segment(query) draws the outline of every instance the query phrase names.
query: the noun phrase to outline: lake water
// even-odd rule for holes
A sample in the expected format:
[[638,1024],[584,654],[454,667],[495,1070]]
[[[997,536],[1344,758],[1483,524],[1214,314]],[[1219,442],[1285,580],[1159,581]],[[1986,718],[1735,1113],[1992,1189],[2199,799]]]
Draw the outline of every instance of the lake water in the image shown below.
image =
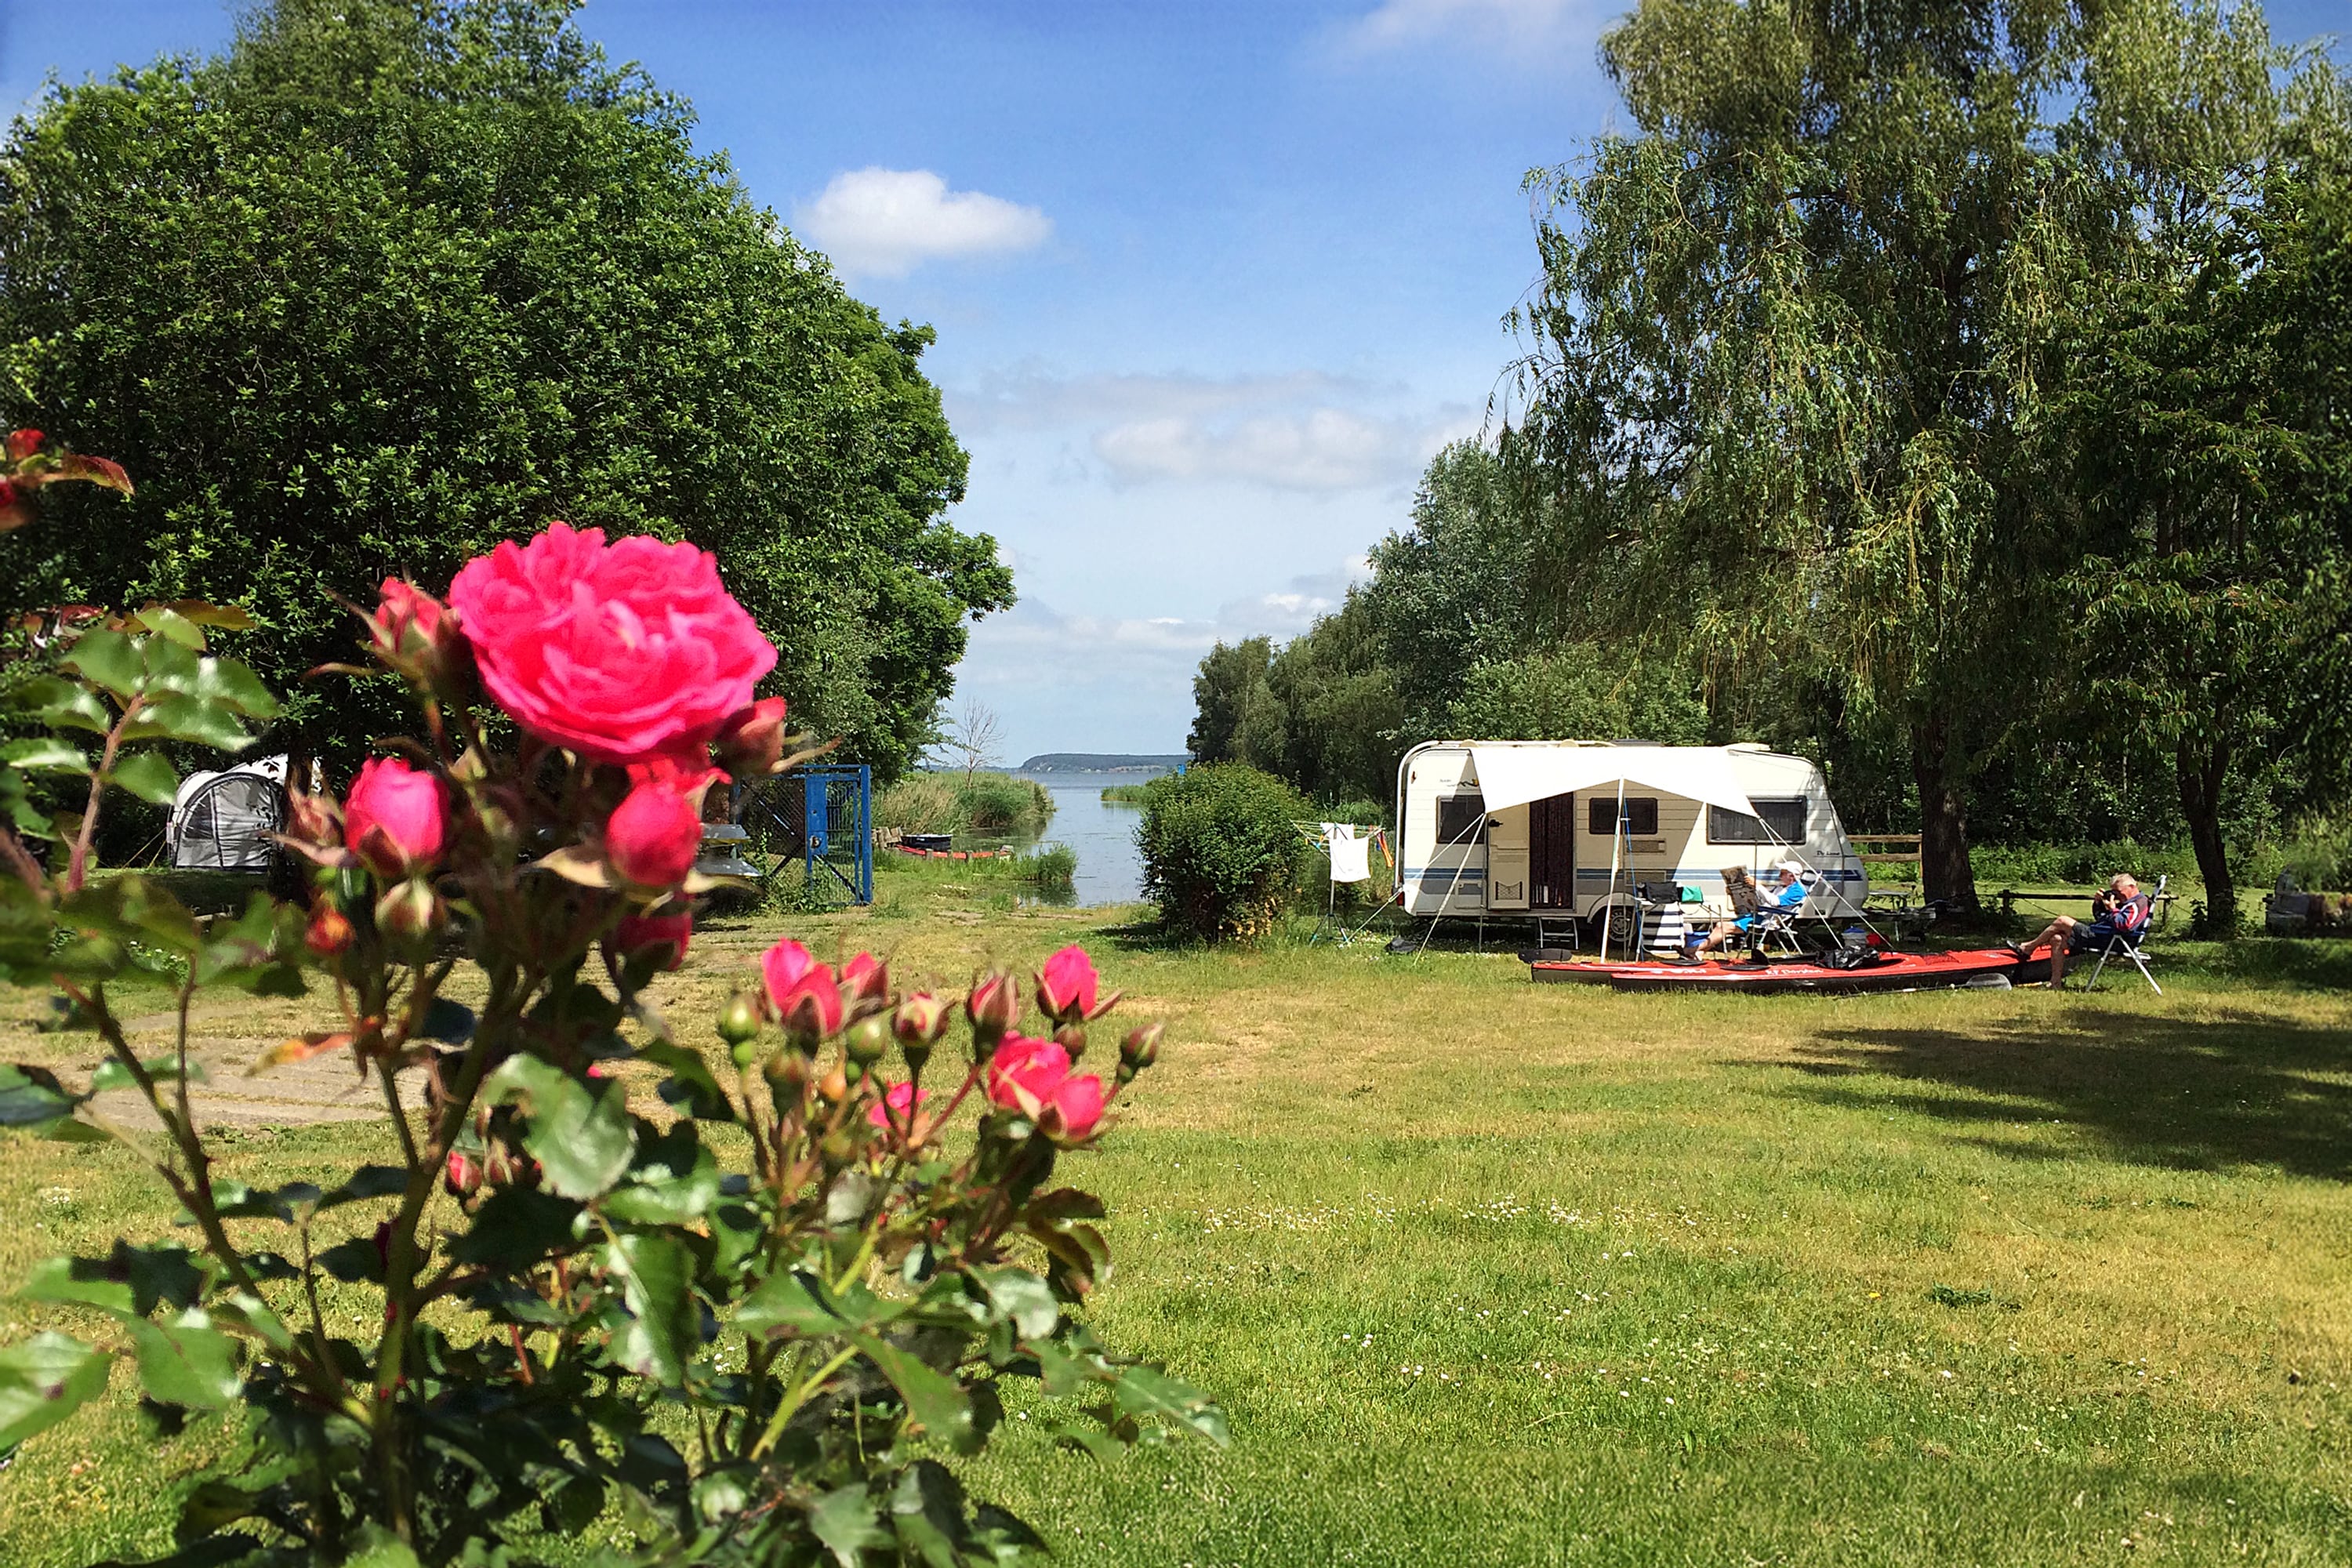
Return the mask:
[[1134,836],[1140,818],[1140,807],[1104,803],[1100,792],[1108,785],[1142,784],[1153,775],[1141,773],[1015,773],[1045,786],[1056,805],[1040,842],[1066,844],[1078,856],[1074,882],[1076,902],[1082,906],[1134,902],[1140,898],[1142,870]]

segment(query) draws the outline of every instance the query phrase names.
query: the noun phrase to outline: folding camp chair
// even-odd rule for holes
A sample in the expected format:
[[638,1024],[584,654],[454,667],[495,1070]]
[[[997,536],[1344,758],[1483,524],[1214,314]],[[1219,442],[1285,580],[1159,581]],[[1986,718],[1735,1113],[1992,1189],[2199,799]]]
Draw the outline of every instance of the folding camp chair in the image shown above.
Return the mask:
[[2146,938],[2153,924],[2153,912],[2165,894],[2169,876],[2161,876],[2153,895],[2145,895],[2137,923],[2113,935],[2099,952],[2093,970],[2085,984],[2085,990],[2095,988],[2105,963],[2111,959],[2120,958],[2128,961],[2140,973],[2158,995],[2162,995],[2161,987],[2154,979],[2144,947]]
[[1748,933],[1751,953],[1759,958],[1770,956],[1791,957],[1801,956],[1806,951],[1796,931],[1797,922],[1804,917],[1805,905],[1824,884],[1817,872],[1808,869],[1801,872],[1800,880],[1806,889],[1806,897],[1787,909],[1759,909]]

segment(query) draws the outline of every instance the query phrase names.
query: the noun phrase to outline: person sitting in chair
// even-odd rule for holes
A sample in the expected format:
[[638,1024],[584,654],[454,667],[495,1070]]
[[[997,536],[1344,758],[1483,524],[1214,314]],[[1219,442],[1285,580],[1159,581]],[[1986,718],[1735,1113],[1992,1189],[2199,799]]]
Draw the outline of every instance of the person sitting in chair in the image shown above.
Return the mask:
[[2147,926],[2153,901],[2143,895],[2135,878],[2128,873],[2116,873],[2107,888],[2093,897],[2091,920],[2084,921],[2061,914],[2029,942],[2003,943],[2023,963],[2042,945],[2050,948],[2048,985],[2053,989],[2062,987],[2066,963],[2071,955],[2104,951],[2116,937],[2134,938]]
[[[1777,881],[1760,887],[1743,874],[1746,889],[1753,900],[1752,911],[1719,922],[1697,950],[1695,958],[1723,949],[1736,933],[1753,932],[1759,923],[1776,915],[1794,913],[1802,905],[1810,890],[1804,881],[1802,868],[1794,859],[1779,864]],[[1732,890],[1735,910],[1739,906],[1740,889]]]

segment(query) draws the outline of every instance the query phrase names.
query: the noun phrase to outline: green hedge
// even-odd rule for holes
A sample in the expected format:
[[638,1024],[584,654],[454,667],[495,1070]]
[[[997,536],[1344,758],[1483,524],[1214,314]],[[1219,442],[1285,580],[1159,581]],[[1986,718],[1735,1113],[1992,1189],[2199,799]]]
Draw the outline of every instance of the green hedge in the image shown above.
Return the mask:
[[1294,824],[1316,815],[1305,800],[1280,779],[1243,764],[1201,766],[1152,781],[1148,787],[1137,838],[1144,867],[1144,897],[1158,905],[1166,926],[1203,941],[1254,941],[1268,933],[1296,894],[1310,849]]

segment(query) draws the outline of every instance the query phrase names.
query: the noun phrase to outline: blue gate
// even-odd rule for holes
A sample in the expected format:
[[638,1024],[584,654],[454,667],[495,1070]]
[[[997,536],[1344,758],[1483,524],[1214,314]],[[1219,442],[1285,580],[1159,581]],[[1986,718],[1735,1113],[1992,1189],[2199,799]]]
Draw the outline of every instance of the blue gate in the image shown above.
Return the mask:
[[772,879],[797,861],[807,888],[861,905],[872,902],[874,870],[871,774],[868,765],[807,766],[739,789],[732,816],[746,831],[747,847],[759,859],[763,879]]

